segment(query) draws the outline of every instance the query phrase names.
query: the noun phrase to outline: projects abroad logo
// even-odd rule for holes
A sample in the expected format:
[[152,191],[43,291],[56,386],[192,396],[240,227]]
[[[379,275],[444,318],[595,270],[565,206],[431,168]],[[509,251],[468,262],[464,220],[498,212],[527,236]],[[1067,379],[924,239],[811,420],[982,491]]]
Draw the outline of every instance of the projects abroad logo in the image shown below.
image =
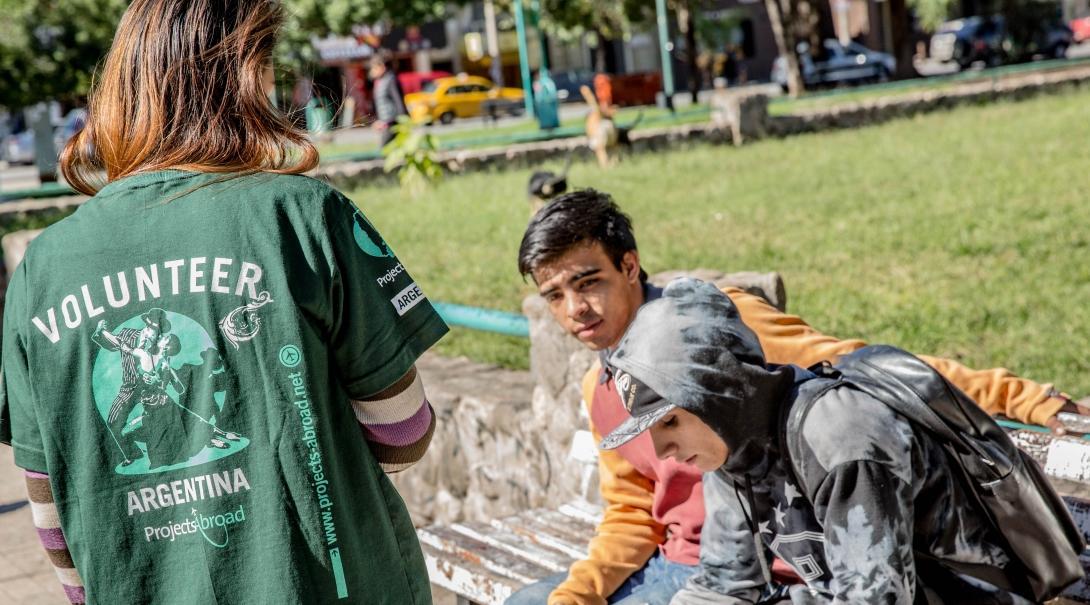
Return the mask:
[[200,535],[207,543],[216,548],[222,549],[228,547],[230,535],[230,527],[246,521],[244,506],[240,505],[237,509],[225,513],[211,514],[205,514],[195,507],[191,509],[191,517],[181,522],[171,522],[163,526],[150,526],[144,527],[144,537],[147,542],[160,541],[166,541],[173,542],[186,536]]

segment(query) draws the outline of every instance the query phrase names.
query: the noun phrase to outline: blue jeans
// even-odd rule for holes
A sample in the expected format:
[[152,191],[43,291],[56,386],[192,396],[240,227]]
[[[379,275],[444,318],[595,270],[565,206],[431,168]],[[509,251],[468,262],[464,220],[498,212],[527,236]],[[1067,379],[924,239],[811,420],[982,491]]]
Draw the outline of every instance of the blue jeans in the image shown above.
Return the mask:
[[[683,587],[687,579],[697,570],[697,566],[686,565],[670,561],[657,552],[645,566],[633,574],[606,601],[611,605],[667,605],[675,593]],[[505,601],[505,605],[545,605],[549,594],[568,577],[568,572],[561,572],[527,586],[515,593]]]

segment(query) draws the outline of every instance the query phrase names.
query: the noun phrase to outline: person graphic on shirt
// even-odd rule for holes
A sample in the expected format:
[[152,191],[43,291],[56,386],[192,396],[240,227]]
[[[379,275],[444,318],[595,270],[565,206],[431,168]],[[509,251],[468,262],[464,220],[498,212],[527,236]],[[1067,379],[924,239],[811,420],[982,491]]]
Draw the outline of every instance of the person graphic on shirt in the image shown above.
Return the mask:
[[[162,382],[162,377],[156,374],[156,365],[163,360],[164,355],[171,347],[169,338],[164,342],[163,334],[170,331],[170,323],[162,309],[154,308],[143,314],[141,318],[145,325],[141,330],[124,328],[115,335],[108,331],[104,320],[99,322],[91,339],[104,350],[121,352],[122,384],[111,406],[107,418],[107,424],[124,457],[122,465],[126,467],[143,455],[130,434],[124,433],[129,417],[137,403],[149,403],[155,406],[154,388],[150,393],[146,387]],[[170,334],[177,349],[177,337]],[[161,351],[157,359],[154,351]]]
[[[605,505],[604,517],[590,543],[587,557],[573,564],[571,570],[530,585],[508,598],[508,605],[638,603],[667,604],[697,568],[705,507],[716,509],[715,494],[703,492],[701,470],[690,464],[657,458],[650,437],[644,436],[616,450],[599,453],[600,492]],[[629,218],[607,194],[589,189],[561,195],[536,214],[526,229],[517,258],[521,275],[531,277],[559,326],[604,359],[622,338],[642,304],[660,297],[662,290],[648,283]],[[975,370],[948,359],[920,356],[988,412],[1050,427],[1055,433],[1063,432],[1056,413],[1064,409],[1088,413],[1054,388],[1017,377],[1005,369]],[[808,367],[823,361],[831,361],[866,345],[861,339],[840,340],[815,330],[800,317],[780,311],[761,298],[735,287],[723,290],[737,307],[743,321],[755,332],[770,363]],[[595,364],[583,379],[583,399],[589,415],[591,433],[599,440],[628,417],[607,364]]]

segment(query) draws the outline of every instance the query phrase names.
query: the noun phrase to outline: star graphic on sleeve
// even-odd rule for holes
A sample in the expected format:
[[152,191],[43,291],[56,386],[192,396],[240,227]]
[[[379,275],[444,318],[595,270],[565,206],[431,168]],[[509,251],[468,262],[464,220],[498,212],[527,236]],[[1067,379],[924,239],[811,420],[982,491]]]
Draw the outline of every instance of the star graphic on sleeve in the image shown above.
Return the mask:
[[769,521],[766,520],[759,523],[758,528],[759,526],[759,533],[762,534],[766,533],[771,534],[773,533],[769,527]]
[[784,487],[784,494],[788,501],[788,504],[792,504],[795,499],[801,496],[801,494],[794,485],[788,482],[785,482]]
[[785,525],[785,520],[786,510],[782,509],[782,505],[778,504],[774,510],[776,521],[780,528],[783,528]]

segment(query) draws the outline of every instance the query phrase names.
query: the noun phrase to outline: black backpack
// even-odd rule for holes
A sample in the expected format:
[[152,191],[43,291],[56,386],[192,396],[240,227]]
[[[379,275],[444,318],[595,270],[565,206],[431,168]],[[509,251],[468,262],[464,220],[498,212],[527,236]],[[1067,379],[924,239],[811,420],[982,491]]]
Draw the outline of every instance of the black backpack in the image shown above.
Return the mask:
[[809,369],[817,375],[835,380],[805,401],[796,401],[781,429],[781,449],[796,483],[799,472],[790,458],[786,433],[797,435],[813,403],[832,387],[847,386],[865,392],[934,437],[943,446],[954,470],[959,468],[974,505],[1002,537],[1013,562],[1003,571],[942,559],[941,564],[960,573],[986,581],[998,587],[1039,603],[1054,597],[1085,575],[1078,556],[1087,546],[1061,498],[1053,490],[1036,461],[1017,448],[1001,427],[965,394],[916,356],[892,346],[867,346],[841,358],[834,367],[826,363]]

